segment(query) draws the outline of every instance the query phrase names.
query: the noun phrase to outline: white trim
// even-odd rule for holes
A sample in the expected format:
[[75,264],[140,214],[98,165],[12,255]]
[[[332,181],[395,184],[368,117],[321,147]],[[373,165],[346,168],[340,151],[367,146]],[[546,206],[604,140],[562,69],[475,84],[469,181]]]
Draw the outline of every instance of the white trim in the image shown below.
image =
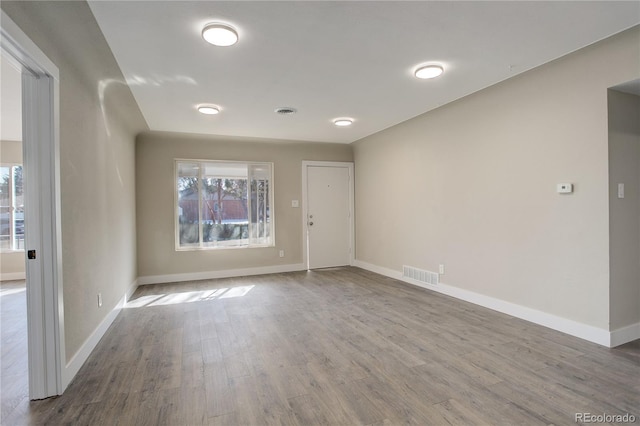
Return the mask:
[[309,269],[308,246],[309,242],[308,233],[308,191],[308,166],[323,167],[339,167],[348,168],[349,174],[349,200],[350,230],[349,265],[354,265],[355,259],[355,183],[354,162],[348,162],[314,161],[302,161],[302,215],[303,255],[303,262],[306,269]]
[[135,279],[129,286],[125,294],[125,304],[129,301],[137,289],[139,285],[138,283],[138,279]]
[[4,11],[1,11],[0,20],[0,25],[2,28],[2,37],[9,36],[9,40],[6,41],[8,45],[3,47],[10,47],[12,52],[18,53],[15,58],[21,65],[25,65],[29,67],[43,70],[57,81],[59,81],[59,71],[57,67],[40,49],[12,20]]
[[66,388],[70,383],[87,360],[101,339],[118,315],[120,311],[125,305],[127,298],[125,294],[117,304],[106,316],[100,324],[84,342],[78,351],[66,365],[63,374],[63,387]]
[[[401,272],[356,260],[354,266],[396,279],[416,286],[437,292],[487,308],[540,325],[589,341],[608,347],[612,347],[611,335],[609,331],[544,312],[456,287],[441,283],[434,285],[422,283],[412,279],[403,277]],[[623,336],[628,332],[620,330]]]
[[640,322],[624,327],[615,330],[610,333],[610,342],[609,347],[615,347],[635,340],[640,339]]
[[262,267],[224,270],[162,275],[148,276],[144,276],[138,277],[137,284],[142,285],[179,282],[223,278],[260,275],[289,272],[302,271],[307,269],[305,264],[302,263],[298,264],[294,264],[278,265]]
[[356,259],[353,264],[353,266],[363,269],[398,280],[402,280],[402,273],[398,271],[376,265],[372,264]]
[[26,280],[26,272],[15,272],[13,273],[4,273],[0,274],[0,281]]

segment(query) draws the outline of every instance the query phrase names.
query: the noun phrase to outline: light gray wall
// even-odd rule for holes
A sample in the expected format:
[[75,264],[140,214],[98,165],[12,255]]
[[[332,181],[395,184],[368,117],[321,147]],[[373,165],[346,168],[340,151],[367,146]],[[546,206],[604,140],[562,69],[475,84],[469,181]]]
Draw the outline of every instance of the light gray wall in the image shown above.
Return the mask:
[[22,141],[10,140],[0,140],[0,161],[4,164],[22,164],[23,158],[22,145]]
[[[640,96],[610,90],[608,95],[609,119],[609,172],[610,194],[609,200],[610,220],[610,265],[611,269],[610,300],[610,321],[612,330],[640,322]],[[625,195],[623,199],[618,199],[618,183],[625,183]]]
[[[609,330],[609,221],[607,87],[637,78],[640,73],[640,32],[637,27],[465,98],[358,141],[354,145],[356,172],[356,255],[358,260],[399,271],[405,264],[437,272],[440,262],[446,265],[446,274],[440,279],[447,284],[604,329]],[[575,193],[564,195],[556,193],[556,183],[575,183]]]
[[0,140],[11,141],[22,141],[22,101],[21,78],[21,73],[15,64],[2,54],[0,57],[0,92],[2,95],[0,98]]
[[[3,1],[0,6],[11,18],[59,68],[60,80],[60,147],[62,226],[62,256],[66,351],[68,361],[123,296],[136,277],[135,180],[135,135],[148,128],[111,52],[86,2],[17,2]],[[97,308],[97,293],[103,293],[103,307]]]
[[[25,256],[24,252],[5,252],[0,254],[0,280],[9,279],[15,279],[15,274],[25,274]],[[0,163],[5,164],[22,164],[22,142],[13,140],[0,140]],[[4,102],[2,106],[4,109]]]
[[[289,142],[248,138],[205,136],[157,132],[150,132],[138,136],[136,154],[138,261],[138,272],[140,277],[296,264],[302,263],[302,208],[291,208],[291,200],[302,200],[302,160],[327,161],[353,161],[353,155],[351,145],[321,143]],[[274,190],[276,247],[217,250],[175,251],[174,203],[175,197],[174,162],[175,158],[274,162]],[[285,250],[285,258],[279,258],[278,250]]]

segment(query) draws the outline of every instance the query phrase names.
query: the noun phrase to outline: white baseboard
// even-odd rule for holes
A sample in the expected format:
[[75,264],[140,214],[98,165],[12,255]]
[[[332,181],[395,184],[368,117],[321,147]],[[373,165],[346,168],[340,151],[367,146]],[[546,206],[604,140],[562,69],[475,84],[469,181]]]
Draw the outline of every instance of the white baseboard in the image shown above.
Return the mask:
[[640,323],[637,323],[621,328],[615,330],[611,332],[610,343],[609,347],[615,347],[635,340],[640,339]]
[[299,271],[307,270],[306,264],[298,264],[276,265],[272,266],[249,268],[224,270],[216,271],[210,271],[187,273],[162,275],[146,276],[138,277],[137,284],[142,285],[202,280],[211,279],[258,275]]
[[100,324],[94,331],[85,341],[80,348],[64,368],[62,376],[63,384],[62,389],[66,389],[90,355],[93,350],[97,345],[117,316],[125,304],[128,299],[128,295],[123,295],[123,296],[114,308],[107,315]]
[[372,264],[362,261],[356,259],[352,264],[352,266],[358,267],[366,270],[398,280],[402,280],[402,272],[387,268]]
[[626,343],[640,336],[640,323],[612,332],[575,321],[513,303],[441,283],[437,285],[426,284],[409,278],[403,277],[401,272],[357,260],[352,265],[360,268],[443,294],[484,307],[558,331],[608,347],[619,346],[618,341]]
[[138,279],[137,279],[131,283],[128,288],[125,294],[125,299],[124,304],[126,304],[131,298],[135,292],[139,285],[138,283]]
[[14,273],[4,273],[0,274],[0,281],[26,280],[26,273],[24,272],[16,272]]

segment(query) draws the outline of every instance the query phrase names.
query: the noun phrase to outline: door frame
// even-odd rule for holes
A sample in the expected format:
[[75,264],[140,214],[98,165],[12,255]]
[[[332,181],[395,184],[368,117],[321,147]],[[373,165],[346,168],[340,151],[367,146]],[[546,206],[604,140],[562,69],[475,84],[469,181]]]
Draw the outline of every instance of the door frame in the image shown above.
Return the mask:
[[349,265],[353,265],[355,257],[355,212],[354,181],[354,162],[348,162],[312,161],[302,161],[302,224],[303,246],[303,263],[308,271],[309,269],[309,243],[308,220],[308,167],[324,167],[347,168],[349,173]]
[[28,343],[29,398],[33,400],[62,394],[68,381],[64,376],[64,366],[66,361],[62,283],[61,211],[60,190],[59,115],[59,69],[10,18],[5,12],[1,10],[0,31],[0,50],[24,69],[22,78],[23,142],[23,160],[26,186],[25,203],[29,207],[25,212],[25,260],[27,250],[36,250],[36,260],[26,260]]

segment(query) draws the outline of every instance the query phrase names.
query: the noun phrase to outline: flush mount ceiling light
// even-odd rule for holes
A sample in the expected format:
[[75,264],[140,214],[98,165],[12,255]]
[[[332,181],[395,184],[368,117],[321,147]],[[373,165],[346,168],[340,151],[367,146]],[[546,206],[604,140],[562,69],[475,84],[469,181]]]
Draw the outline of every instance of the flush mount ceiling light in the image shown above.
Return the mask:
[[227,24],[217,23],[212,23],[205,26],[202,32],[202,36],[207,42],[216,46],[225,47],[233,45],[238,41],[238,35],[235,29]]
[[431,79],[440,76],[444,72],[444,68],[439,65],[428,65],[418,68],[415,72],[415,77],[422,79]]
[[290,107],[280,107],[275,110],[276,113],[282,115],[291,115],[296,113],[298,111],[294,108]]
[[197,108],[200,113],[208,115],[214,115],[219,113],[220,112],[220,108],[216,106],[212,105],[201,105]]
[[333,121],[334,125],[338,126],[339,127],[344,127],[352,125],[353,121],[353,119],[347,118],[338,118]]

